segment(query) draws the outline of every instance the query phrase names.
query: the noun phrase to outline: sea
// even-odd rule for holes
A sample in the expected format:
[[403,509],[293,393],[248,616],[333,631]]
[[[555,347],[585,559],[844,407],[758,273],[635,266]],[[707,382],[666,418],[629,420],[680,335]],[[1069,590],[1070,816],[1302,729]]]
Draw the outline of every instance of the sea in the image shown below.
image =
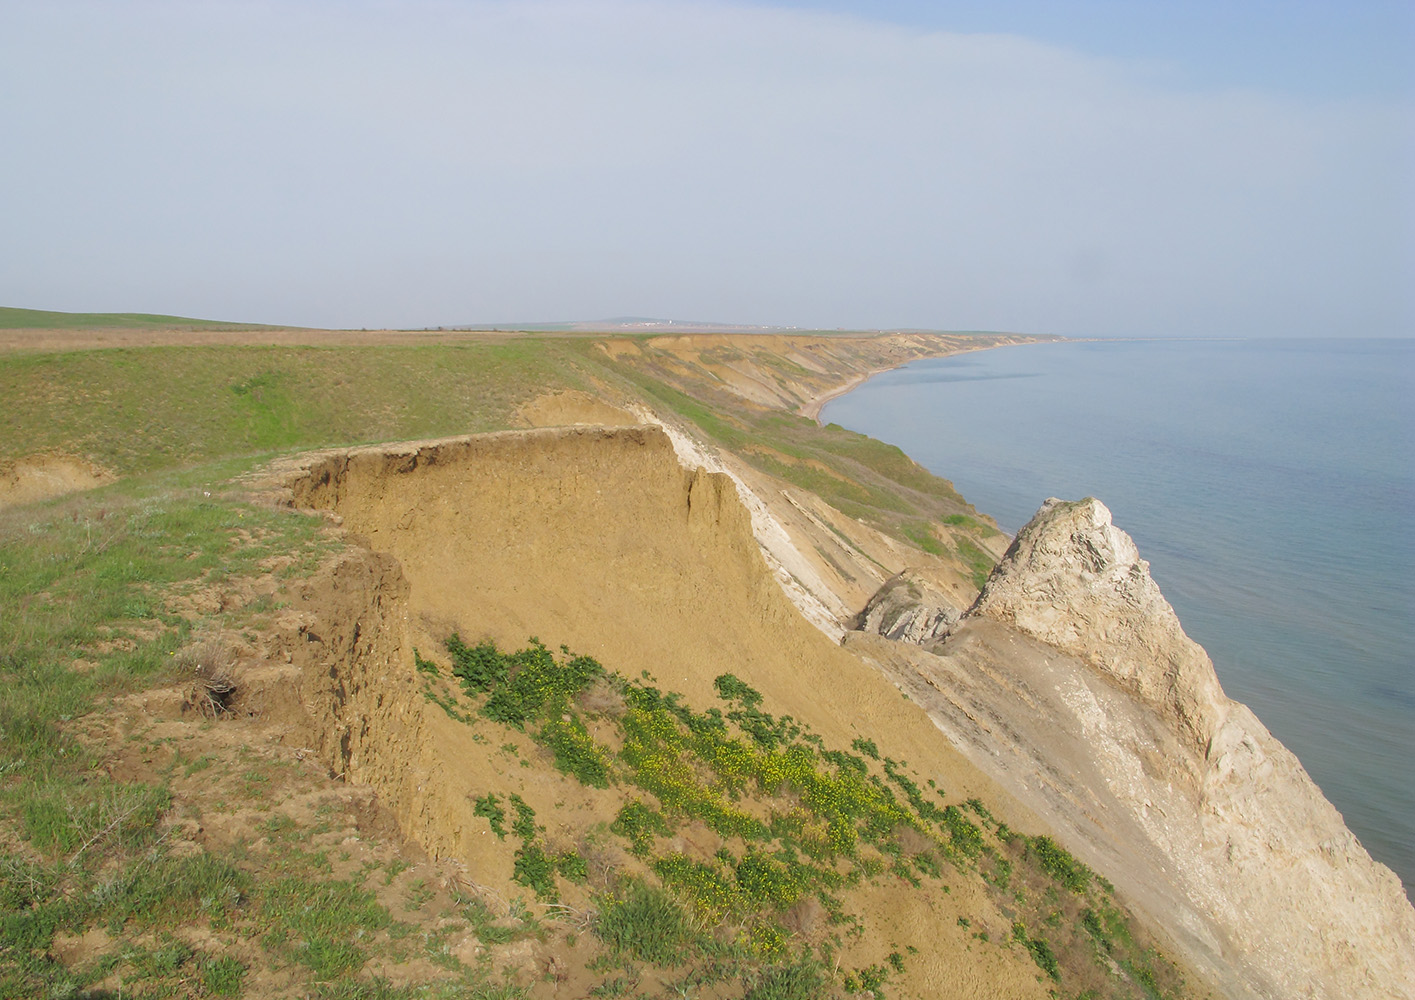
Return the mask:
[[1411,895],[1415,873],[1415,340],[1383,339],[1075,340],[1015,346],[917,362],[877,376],[826,405],[820,418],[900,446],[924,467],[950,480],[973,505],[1014,534],[1048,497],[1100,499],[1132,537],[1189,635],[1208,650],[1227,695],[1246,704],[1298,758],[1372,856],[1395,870]]

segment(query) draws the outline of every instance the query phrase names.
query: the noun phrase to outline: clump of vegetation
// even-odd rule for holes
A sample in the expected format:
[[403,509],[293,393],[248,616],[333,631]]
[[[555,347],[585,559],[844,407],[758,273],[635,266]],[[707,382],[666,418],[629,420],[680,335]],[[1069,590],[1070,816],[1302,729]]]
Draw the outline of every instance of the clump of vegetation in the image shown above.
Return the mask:
[[615,953],[662,966],[675,966],[684,963],[701,938],[681,906],[662,889],[652,887],[638,880],[627,880],[617,892],[603,897],[594,926],[595,933]]
[[474,815],[488,819],[491,830],[498,838],[504,840],[506,831],[504,826],[506,815],[504,808],[500,804],[498,798],[494,793],[488,793],[474,801]]
[[1025,946],[1038,966],[1054,981],[1060,981],[1060,969],[1058,961],[1049,943],[1043,938],[1029,936],[1024,923],[1014,922],[1012,932],[1013,939]]
[[628,841],[630,852],[643,858],[649,854],[656,836],[668,836],[673,829],[662,814],[634,798],[620,809],[609,829]]
[[1034,854],[1041,868],[1067,889],[1075,893],[1083,893],[1089,884],[1092,872],[1047,836],[1043,835],[1029,839],[1028,846],[1030,852]]

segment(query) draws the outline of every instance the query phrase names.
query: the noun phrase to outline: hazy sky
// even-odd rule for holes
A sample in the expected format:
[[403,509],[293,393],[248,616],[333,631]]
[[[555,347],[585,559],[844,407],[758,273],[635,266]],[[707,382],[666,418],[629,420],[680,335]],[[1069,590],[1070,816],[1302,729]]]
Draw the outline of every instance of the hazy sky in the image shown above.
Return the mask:
[[797,326],[992,329],[1106,335],[1415,335],[1415,3],[1042,0],[1031,2],[472,2],[468,0],[238,0],[191,2],[0,0],[0,304],[62,310],[152,311],[237,320],[327,326],[416,326],[641,316]]

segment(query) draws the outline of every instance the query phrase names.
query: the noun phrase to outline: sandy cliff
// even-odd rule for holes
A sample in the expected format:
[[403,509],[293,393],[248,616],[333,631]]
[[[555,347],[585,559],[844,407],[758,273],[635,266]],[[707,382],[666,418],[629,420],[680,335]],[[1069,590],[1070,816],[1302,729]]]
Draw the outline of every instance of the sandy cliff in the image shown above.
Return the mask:
[[1415,997],[1415,915],[1394,874],[1371,859],[1296,760],[1245,707],[1225,697],[1204,651],[1187,637],[1127,535],[1115,527],[1105,506],[1092,499],[1074,503],[1051,500],[1020,533],[978,599],[936,654],[862,636],[850,642],[918,697],[952,741],[1055,825],[1063,841],[1110,877],[1172,936],[1176,946],[1235,996],[1339,998]]
[[[319,745],[334,770],[378,789],[407,833],[437,857],[459,859],[475,882],[509,892],[510,860],[473,812],[473,791],[517,792],[542,814],[584,816],[591,802],[574,782],[547,768],[520,772],[534,779],[502,789],[486,766],[488,748],[420,694],[411,650],[432,651],[450,630],[516,647],[533,634],[555,647],[563,642],[632,677],[646,671],[696,704],[712,704],[714,676],[729,670],[762,692],[770,703],[840,746],[864,732],[875,736],[882,752],[908,761],[959,800],[978,795],[1017,826],[1035,826],[1035,819],[942,739],[927,716],[866,664],[832,641],[799,613],[764,560],[733,481],[725,475],[684,468],[662,428],[579,426],[326,453],[301,459],[282,471],[294,503],[334,514],[357,545],[304,594],[286,624],[288,649],[302,669],[302,698],[324,735]],[[869,903],[883,933],[857,945],[866,961],[883,961],[890,947],[919,949],[900,985],[903,995],[1045,997],[1034,962],[1021,949],[980,949],[959,917],[1005,941],[1012,923],[975,881],[940,897],[896,893]]]

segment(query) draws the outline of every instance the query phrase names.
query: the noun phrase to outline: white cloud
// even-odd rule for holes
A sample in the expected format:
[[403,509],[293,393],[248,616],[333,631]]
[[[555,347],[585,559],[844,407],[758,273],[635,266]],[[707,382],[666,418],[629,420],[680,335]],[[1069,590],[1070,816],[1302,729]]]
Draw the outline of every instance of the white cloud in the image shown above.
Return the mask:
[[707,3],[329,3],[15,4],[0,15],[0,122],[11,145],[0,156],[8,235],[0,252],[0,301],[51,308],[128,308],[325,325],[406,325],[639,314],[821,326],[910,325],[1146,334],[1412,332],[1407,283],[1411,266],[1409,108],[1366,102],[1321,105],[1256,93],[1165,91],[1140,70],[1012,37],[929,33],[835,16]]

